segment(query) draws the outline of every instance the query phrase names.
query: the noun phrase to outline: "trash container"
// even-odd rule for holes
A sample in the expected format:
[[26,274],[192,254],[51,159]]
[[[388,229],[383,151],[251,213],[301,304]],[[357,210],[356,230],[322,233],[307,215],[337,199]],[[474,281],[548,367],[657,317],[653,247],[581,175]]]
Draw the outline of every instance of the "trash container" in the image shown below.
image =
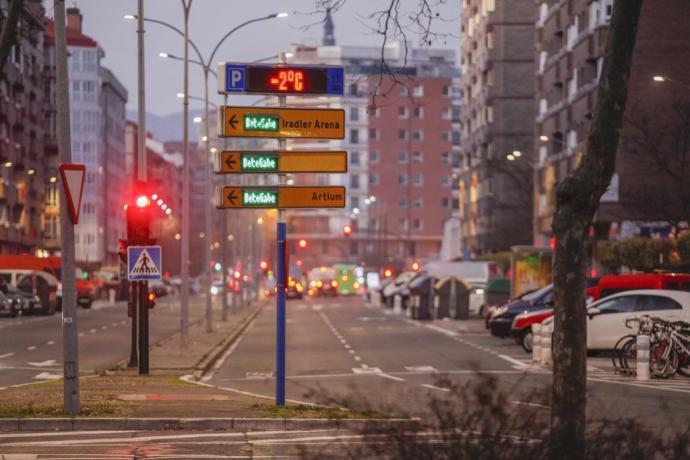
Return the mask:
[[451,276],[440,279],[434,286],[434,300],[433,317],[438,319],[446,317],[453,319],[469,319],[469,297],[471,288],[462,278]]
[[486,286],[486,304],[490,306],[502,304],[510,300],[511,290],[511,281],[507,278],[494,278],[489,280]]
[[428,274],[424,274],[410,282],[409,286],[410,292],[410,300],[408,310],[408,316],[413,319],[420,320],[432,319],[431,311],[431,307],[433,303],[433,290],[434,278]]

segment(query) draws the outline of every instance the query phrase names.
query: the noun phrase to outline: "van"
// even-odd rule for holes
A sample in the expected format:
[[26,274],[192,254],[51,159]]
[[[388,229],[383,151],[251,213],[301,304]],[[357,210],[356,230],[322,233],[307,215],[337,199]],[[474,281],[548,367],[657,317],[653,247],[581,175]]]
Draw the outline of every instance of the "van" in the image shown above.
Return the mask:
[[638,274],[610,275],[604,276],[600,279],[598,285],[587,289],[588,303],[602,299],[616,293],[638,289],[656,289],[677,290],[690,292],[690,274],[678,273],[640,273]]
[[57,279],[49,273],[41,271],[22,269],[0,269],[0,275],[8,285],[16,286],[20,290],[26,293],[39,297],[41,304],[41,313],[46,314],[54,314],[58,306],[57,292],[59,283]]

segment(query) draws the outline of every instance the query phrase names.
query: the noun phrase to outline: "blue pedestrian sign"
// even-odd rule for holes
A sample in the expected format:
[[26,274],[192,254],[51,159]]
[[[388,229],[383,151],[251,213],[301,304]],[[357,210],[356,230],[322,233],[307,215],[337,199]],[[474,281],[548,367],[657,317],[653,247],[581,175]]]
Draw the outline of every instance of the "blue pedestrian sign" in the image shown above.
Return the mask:
[[127,249],[128,281],[140,281],[159,280],[162,278],[161,251],[161,246],[129,246]]
[[343,66],[321,66],[282,64],[278,65],[227,63],[223,62],[218,65],[218,93],[223,94],[237,94],[304,95],[343,96],[345,82]]

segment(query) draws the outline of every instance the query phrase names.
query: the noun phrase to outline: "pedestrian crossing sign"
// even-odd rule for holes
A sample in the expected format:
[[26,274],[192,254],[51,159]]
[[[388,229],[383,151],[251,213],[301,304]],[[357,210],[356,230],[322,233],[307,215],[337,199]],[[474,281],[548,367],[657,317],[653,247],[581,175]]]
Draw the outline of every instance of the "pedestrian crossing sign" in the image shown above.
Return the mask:
[[127,249],[128,271],[128,281],[137,281],[160,280],[162,271],[161,262],[161,246],[129,246]]

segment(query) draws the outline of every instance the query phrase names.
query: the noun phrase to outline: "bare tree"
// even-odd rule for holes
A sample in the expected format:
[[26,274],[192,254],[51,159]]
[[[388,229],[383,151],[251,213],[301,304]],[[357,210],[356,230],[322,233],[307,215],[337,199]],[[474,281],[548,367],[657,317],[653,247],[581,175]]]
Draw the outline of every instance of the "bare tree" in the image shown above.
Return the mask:
[[627,97],[627,84],[630,71],[642,0],[615,1],[610,23],[603,67],[597,91],[597,102],[586,144],[586,151],[579,166],[556,188],[556,209],[553,220],[553,230],[556,240],[554,256],[555,328],[553,339],[553,368],[551,430],[551,443],[559,449],[551,449],[550,457],[556,459],[583,459],[585,450],[586,367],[586,328],[585,287],[588,258],[587,246],[589,228],[602,196],[609,185],[615,168],[615,160]]
[[23,9],[23,0],[11,0],[7,15],[1,18],[2,22],[2,29],[0,33],[0,79],[4,79],[4,68],[10,53],[17,40],[17,27],[20,20],[20,15]]

